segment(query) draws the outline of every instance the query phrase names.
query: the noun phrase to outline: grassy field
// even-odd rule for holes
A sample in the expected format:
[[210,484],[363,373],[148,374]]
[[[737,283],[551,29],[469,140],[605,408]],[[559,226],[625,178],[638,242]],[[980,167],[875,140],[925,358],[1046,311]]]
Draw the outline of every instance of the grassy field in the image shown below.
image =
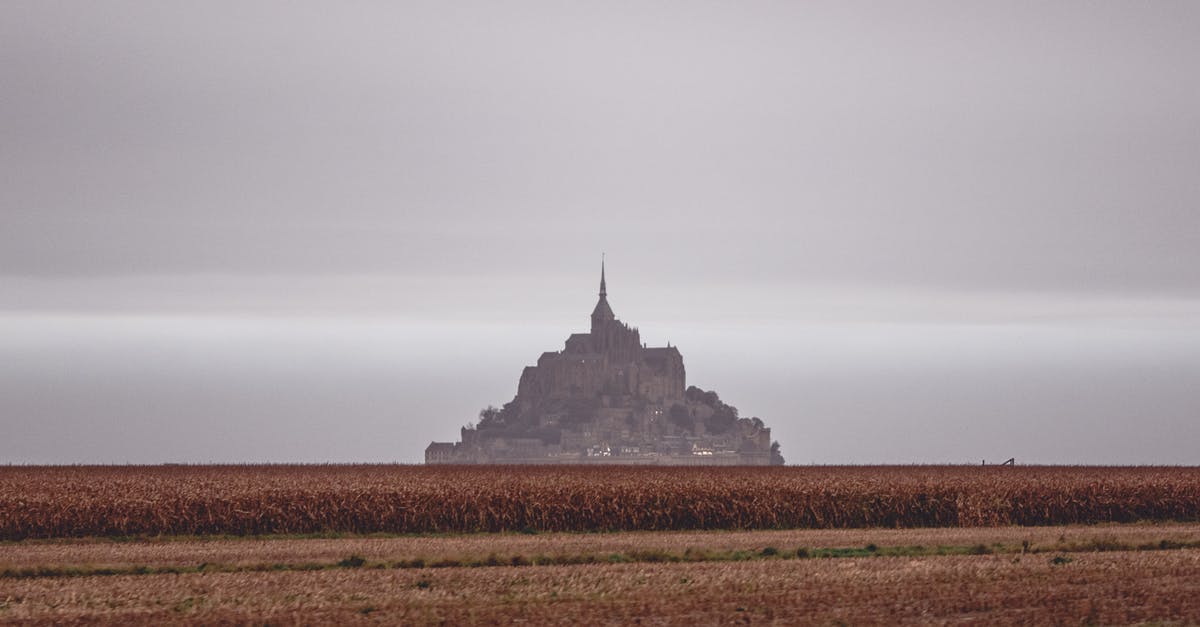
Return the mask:
[[887,530],[828,530],[502,534],[428,537],[280,538],[162,538],[154,540],[54,540],[7,543],[0,548],[0,622],[59,624],[154,624],[173,621],[212,623],[505,623],[520,620],[536,623],[622,624],[639,620],[653,624],[768,623],[867,624],[975,621],[991,624],[1066,623],[1120,624],[1153,621],[1193,624],[1200,618],[1200,524],[1144,524],[1124,525]]

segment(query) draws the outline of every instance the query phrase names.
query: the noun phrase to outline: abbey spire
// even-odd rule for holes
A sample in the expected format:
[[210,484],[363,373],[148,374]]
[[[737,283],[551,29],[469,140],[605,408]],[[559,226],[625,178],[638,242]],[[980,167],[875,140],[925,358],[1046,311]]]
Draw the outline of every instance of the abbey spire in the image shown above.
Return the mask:
[[607,300],[604,260],[602,256],[602,269],[600,286],[599,299],[591,315],[592,323],[592,329],[594,334],[606,322],[614,320],[615,316]]
[[599,294],[601,298],[606,298],[605,262],[604,256],[602,253],[602,269],[600,285],[600,290]]

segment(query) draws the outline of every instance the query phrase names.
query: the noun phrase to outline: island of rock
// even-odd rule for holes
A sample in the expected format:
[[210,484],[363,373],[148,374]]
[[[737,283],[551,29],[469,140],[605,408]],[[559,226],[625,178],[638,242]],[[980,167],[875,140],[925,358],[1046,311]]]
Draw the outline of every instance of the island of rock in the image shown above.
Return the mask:
[[425,451],[426,464],[578,464],[607,463],[661,465],[766,465],[783,463],[777,442],[771,440],[770,431],[759,418],[740,418],[737,409],[721,401],[716,393],[686,386],[683,358],[676,346],[648,347],[641,342],[639,331],[617,320],[608,302],[604,269],[602,264],[599,299],[592,313],[590,332],[570,334],[562,351],[542,353],[536,365],[524,368],[515,398],[501,408],[489,407],[480,412],[478,424],[462,427],[460,443],[432,442]]

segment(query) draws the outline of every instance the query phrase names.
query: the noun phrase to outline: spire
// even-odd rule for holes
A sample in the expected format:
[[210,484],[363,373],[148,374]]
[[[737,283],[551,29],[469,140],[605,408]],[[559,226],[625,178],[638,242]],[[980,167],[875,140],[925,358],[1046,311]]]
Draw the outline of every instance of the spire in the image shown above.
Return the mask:
[[607,296],[604,261],[604,257],[602,252],[602,268],[599,298],[597,304],[592,313],[593,333],[599,328],[598,323],[614,320],[615,317],[607,301]]
[[600,291],[599,295],[602,297],[606,297],[605,265],[605,255],[606,254],[602,253],[602,269],[600,287]]

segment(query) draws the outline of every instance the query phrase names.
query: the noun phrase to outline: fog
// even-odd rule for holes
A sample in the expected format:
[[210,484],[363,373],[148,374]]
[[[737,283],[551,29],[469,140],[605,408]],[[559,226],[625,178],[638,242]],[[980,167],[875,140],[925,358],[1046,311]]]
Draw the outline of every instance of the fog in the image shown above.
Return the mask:
[[449,440],[485,406],[511,400],[522,368],[587,326],[605,251],[612,308],[651,344],[680,346],[689,380],[769,424],[789,463],[1039,462],[1196,464],[1200,431],[1200,197],[1200,9],[1193,3],[1064,2],[1053,5],[927,2],[891,7],[870,3],[405,3],[401,4],[9,2],[0,7],[0,450],[0,463],[275,461],[418,461],[429,440]]

